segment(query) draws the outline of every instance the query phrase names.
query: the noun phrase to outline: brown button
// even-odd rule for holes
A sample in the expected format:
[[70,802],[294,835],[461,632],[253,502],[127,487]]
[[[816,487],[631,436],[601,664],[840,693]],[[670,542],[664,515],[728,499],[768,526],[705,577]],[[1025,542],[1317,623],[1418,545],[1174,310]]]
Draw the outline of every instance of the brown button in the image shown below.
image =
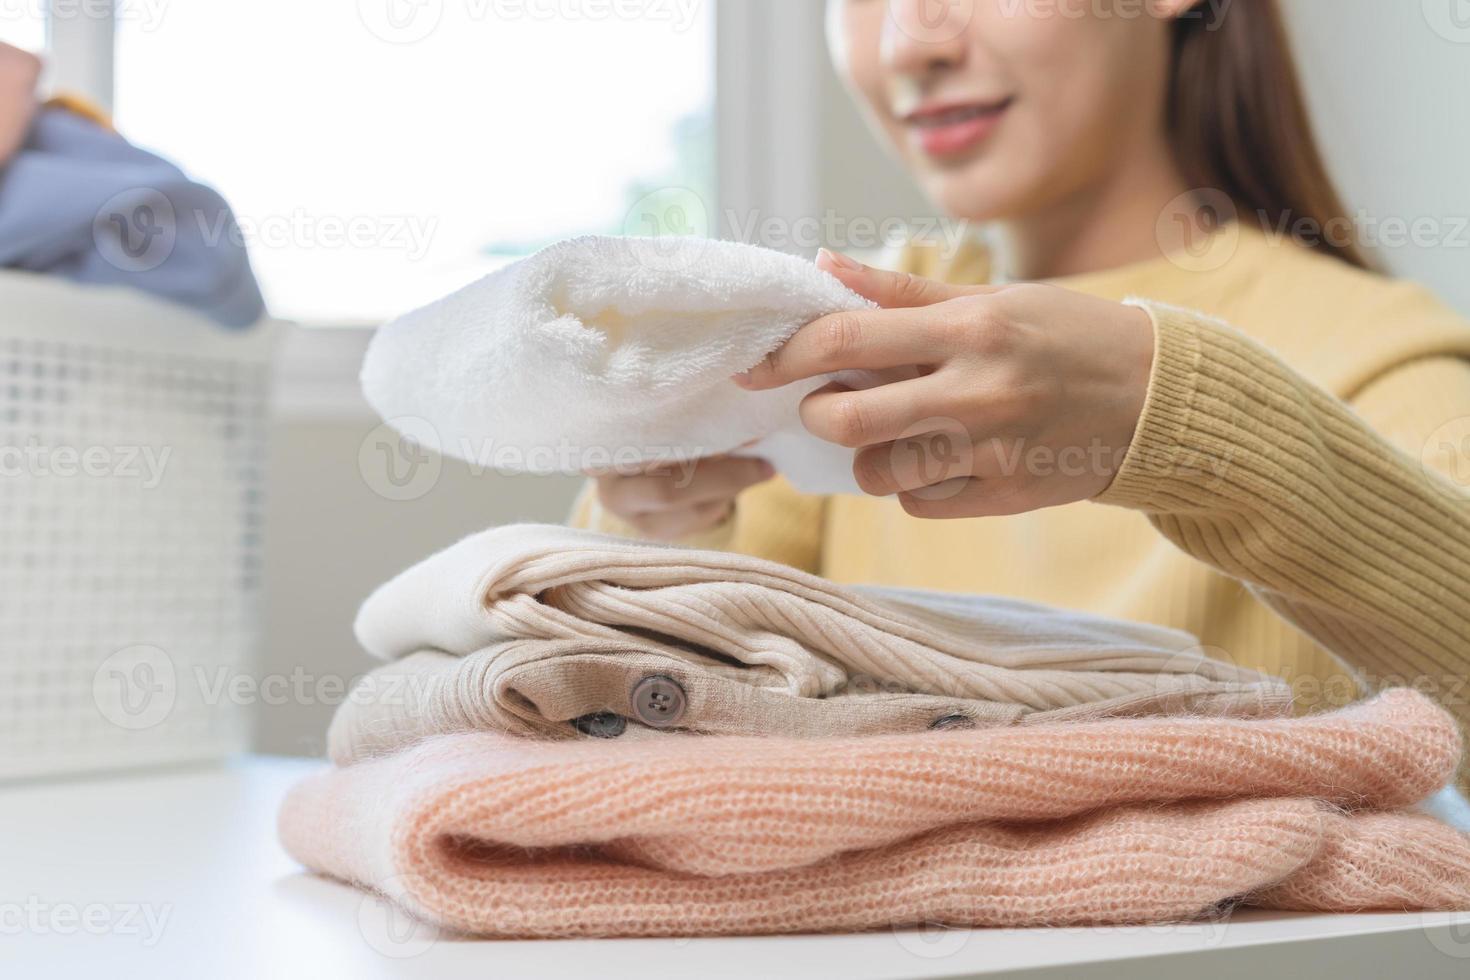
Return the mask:
[[640,680],[632,691],[633,712],[640,722],[655,728],[668,727],[677,724],[684,713],[687,701],[684,689],[672,678],[662,675],[651,675]]
[[952,713],[940,717],[933,721],[929,727],[934,730],[947,730],[972,729],[976,727],[975,721],[967,715],[956,713]]

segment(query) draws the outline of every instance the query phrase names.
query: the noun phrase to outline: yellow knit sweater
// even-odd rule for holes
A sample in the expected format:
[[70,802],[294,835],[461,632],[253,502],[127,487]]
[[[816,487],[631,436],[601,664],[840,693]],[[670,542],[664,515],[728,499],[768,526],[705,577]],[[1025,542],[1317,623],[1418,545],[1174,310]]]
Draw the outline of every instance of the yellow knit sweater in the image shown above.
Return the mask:
[[[1364,272],[1248,226],[1230,226],[1215,235],[1203,250],[1060,281],[1069,288],[1107,298],[1145,300],[1156,325],[1156,356],[1148,397],[1132,447],[1114,484],[1098,500],[1010,517],[931,522],[910,517],[890,498],[800,496],[780,479],[746,491],[726,524],[688,543],[769,557],[845,583],[871,583],[1012,596],[1180,628],[1198,635],[1214,655],[1288,678],[1304,712],[1342,705],[1369,689],[1396,684],[1416,685],[1465,722],[1470,711],[1470,326],[1420,288]],[[928,252],[908,250],[899,267],[952,282],[982,282],[986,264],[979,250],[940,263]],[[579,500],[573,522],[624,535],[636,532],[601,509],[589,491]]]

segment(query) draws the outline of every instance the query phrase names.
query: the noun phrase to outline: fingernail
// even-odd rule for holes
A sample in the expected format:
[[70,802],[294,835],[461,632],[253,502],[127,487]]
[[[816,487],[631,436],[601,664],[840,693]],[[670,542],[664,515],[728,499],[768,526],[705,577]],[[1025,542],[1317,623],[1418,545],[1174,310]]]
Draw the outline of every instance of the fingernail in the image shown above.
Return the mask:
[[751,379],[750,371],[744,371],[736,374],[732,376],[732,380],[738,385],[742,387],[748,386]]
[[823,247],[819,249],[818,259],[825,258],[828,264],[835,268],[847,271],[856,271],[863,268],[861,263],[845,255]]

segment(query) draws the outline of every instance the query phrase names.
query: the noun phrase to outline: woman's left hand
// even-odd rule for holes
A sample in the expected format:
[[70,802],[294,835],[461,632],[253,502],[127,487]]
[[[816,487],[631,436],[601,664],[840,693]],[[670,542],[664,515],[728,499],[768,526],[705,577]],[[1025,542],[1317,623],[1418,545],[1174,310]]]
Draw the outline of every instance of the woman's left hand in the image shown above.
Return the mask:
[[1147,311],[1048,285],[952,286],[906,274],[882,271],[824,251],[818,265],[883,309],[832,314],[805,326],[760,365],[735,379],[749,390],[767,389],[840,371],[902,369],[902,379],[857,392],[833,383],[807,396],[801,404],[801,420],[813,435],[856,450],[853,471],[861,490],[876,497],[896,494],[907,513],[931,519],[1014,514],[1094,498],[1110,485],[1128,449],[1143,408],[1153,361],[1154,331]]

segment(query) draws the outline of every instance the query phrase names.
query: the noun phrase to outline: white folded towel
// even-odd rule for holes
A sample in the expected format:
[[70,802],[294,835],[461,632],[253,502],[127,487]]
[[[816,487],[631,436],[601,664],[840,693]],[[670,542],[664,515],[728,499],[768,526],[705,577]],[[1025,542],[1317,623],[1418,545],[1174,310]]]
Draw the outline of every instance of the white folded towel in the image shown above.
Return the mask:
[[[807,323],[826,314],[873,305],[806,260],[749,245],[701,239],[583,237],[558,243],[388,324],[372,339],[361,374],[368,403],[390,424],[421,437],[422,420],[432,427],[441,452],[503,471],[569,474],[648,461],[683,462],[756,444],[740,452],[765,457],[799,489],[813,493],[858,492],[851,474],[852,452],[808,435],[798,420],[800,398],[826,383],[824,378],[771,391],[746,392],[729,378],[753,366]],[[861,376],[843,376],[849,387],[865,387]]]

